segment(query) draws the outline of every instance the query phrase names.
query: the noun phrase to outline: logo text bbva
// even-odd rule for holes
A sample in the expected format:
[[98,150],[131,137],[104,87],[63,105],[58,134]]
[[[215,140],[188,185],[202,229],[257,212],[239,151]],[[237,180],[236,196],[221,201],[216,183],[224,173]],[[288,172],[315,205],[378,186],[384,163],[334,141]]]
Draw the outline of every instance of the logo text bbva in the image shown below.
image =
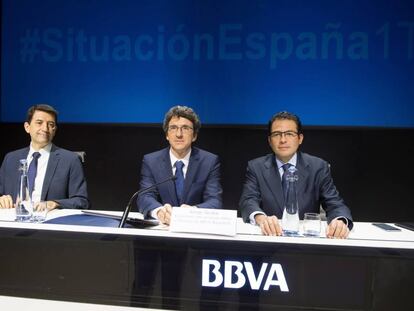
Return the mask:
[[218,287],[224,283],[224,288],[241,288],[248,282],[252,290],[259,290],[265,278],[263,290],[269,290],[270,286],[279,286],[281,292],[289,292],[288,286],[285,277],[283,270],[281,265],[273,262],[268,270],[269,263],[262,263],[258,274],[256,275],[251,262],[228,261],[224,261],[224,275],[221,267],[221,263],[216,260],[203,259],[202,264],[202,287]]

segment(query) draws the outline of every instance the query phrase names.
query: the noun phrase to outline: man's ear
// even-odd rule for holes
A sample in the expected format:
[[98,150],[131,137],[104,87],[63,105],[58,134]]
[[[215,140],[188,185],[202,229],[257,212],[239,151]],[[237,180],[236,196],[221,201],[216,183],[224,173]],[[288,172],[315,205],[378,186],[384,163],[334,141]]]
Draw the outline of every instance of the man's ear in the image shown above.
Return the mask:
[[30,128],[30,124],[27,122],[24,123],[24,128],[27,133],[30,133],[29,128]]
[[303,134],[299,134],[299,145],[302,144],[304,137],[304,135]]

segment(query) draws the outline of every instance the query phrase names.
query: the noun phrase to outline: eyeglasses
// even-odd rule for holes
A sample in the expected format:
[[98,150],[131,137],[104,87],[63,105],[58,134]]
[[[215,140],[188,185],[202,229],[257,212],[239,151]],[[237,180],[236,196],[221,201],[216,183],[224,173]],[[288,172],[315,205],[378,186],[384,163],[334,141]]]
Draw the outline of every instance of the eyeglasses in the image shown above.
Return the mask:
[[180,126],[174,125],[172,125],[168,127],[168,131],[175,133],[179,130],[181,130],[181,132],[186,134],[191,132],[194,129],[191,127],[186,125]]
[[298,136],[298,132],[292,131],[286,131],[282,132],[278,131],[275,131],[270,134],[270,137],[278,139],[282,138],[283,135],[286,139],[292,139],[297,137]]

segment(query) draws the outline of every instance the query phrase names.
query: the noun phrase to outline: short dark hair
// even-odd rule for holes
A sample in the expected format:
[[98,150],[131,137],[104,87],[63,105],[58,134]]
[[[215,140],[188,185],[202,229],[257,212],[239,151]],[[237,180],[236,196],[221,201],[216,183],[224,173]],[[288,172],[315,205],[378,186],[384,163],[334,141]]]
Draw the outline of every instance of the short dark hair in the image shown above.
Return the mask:
[[56,125],[57,123],[57,121],[58,111],[53,108],[52,106],[45,104],[38,104],[30,107],[27,112],[26,123],[27,121],[30,125],[32,119],[35,112],[36,111],[42,111],[50,114],[54,116]]
[[167,133],[170,120],[174,117],[180,117],[185,118],[191,121],[193,125],[193,130],[195,135],[197,135],[201,125],[199,118],[192,108],[185,106],[181,106],[177,105],[169,109],[164,118],[163,125],[163,129],[165,133]]
[[302,124],[299,117],[296,115],[292,113],[285,111],[281,111],[283,112],[279,112],[272,116],[268,123],[268,135],[270,136],[272,128],[272,125],[275,120],[291,120],[295,122],[297,127],[298,134],[301,134],[302,132]]

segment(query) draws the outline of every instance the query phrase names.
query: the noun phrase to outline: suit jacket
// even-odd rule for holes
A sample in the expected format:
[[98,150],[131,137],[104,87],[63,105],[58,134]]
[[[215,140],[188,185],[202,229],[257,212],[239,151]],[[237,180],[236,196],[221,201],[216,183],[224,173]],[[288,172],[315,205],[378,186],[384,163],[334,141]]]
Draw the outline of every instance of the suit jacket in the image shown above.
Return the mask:
[[[42,189],[41,200],[49,200],[58,202],[61,208],[74,208],[87,209],[89,206],[86,181],[84,175],[82,165],[78,156],[72,152],[52,145]],[[20,159],[26,159],[29,152],[29,147],[7,153],[0,169],[0,195],[11,195],[15,202],[18,194],[20,181],[19,162]]]
[[[303,219],[304,213],[309,212],[319,213],[320,209],[320,204],[325,209],[328,222],[337,217],[342,216],[348,218],[348,226],[352,229],[352,217],[349,209],[340,196],[333,182],[328,163],[321,159],[302,152],[297,152],[297,171],[298,175],[297,188],[299,211],[300,218]],[[274,154],[271,154],[249,161],[248,164],[245,183],[239,204],[240,211],[245,222],[249,222],[249,216],[254,212],[259,211],[264,213],[269,216],[274,215],[280,219],[282,218],[284,207],[284,199],[280,174],[279,174]]]
[[[201,208],[222,208],[222,188],[220,182],[220,165],[218,156],[198,148],[192,147],[189,163],[184,183],[183,198],[183,203]],[[142,162],[140,188],[142,189],[148,187],[173,176],[171,162],[169,154],[170,147],[145,155]],[[169,181],[158,186],[153,190],[140,195],[137,200],[137,204],[139,212],[143,213],[145,217],[151,217],[151,211],[156,208],[168,203],[174,206],[179,206],[174,181]]]

